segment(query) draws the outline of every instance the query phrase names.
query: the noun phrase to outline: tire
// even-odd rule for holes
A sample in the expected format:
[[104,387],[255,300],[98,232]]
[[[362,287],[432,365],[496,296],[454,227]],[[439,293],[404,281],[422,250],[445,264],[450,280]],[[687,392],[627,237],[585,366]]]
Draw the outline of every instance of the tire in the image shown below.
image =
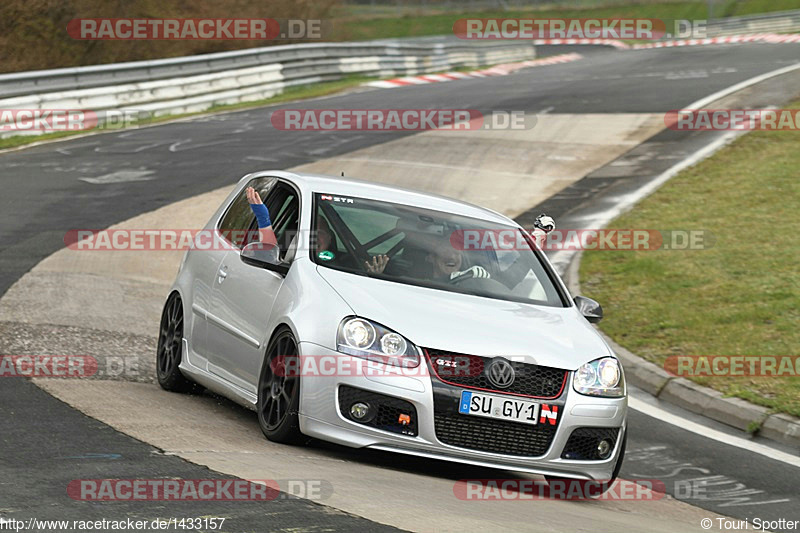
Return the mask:
[[[617,479],[623,463],[627,440],[627,431],[625,431],[617,460],[610,479],[605,481],[600,482],[600,491],[595,493],[598,497],[607,492]],[[568,478],[564,478],[553,476],[545,476],[548,483],[559,482],[563,482],[567,483],[576,482],[584,484],[594,483],[598,483],[598,482],[586,480],[579,480]]]
[[184,315],[182,301],[178,293],[174,292],[169,297],[162,312],[156,358],[156,372],[159,385],[165,390],[173,392],[195,392],[201,388],[185,377],[181,372],[179,368],[182,356],[182,344],[184,329]]
[[271,441],[284,444],[303,444],[307,439],[300,430],[299,424],[300,377],[294,372],[282,372],[286,367],[286,359],[298,357],[297,343],[290,329],[283,325],[277,330],[268,346],[259,379],[257,409],[258,421],[264,435]]

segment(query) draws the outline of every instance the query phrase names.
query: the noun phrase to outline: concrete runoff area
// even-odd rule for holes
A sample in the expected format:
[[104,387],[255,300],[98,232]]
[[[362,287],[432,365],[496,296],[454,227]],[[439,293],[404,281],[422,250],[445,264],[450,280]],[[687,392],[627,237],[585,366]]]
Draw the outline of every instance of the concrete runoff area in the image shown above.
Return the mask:
[[496,210],[512,218],[626,152],[664,128],[662,114],[539,114],[535,125],[528,130],[430,131],[301,166],[296,170],[338,175],[344,170],[347,175],[441,194]]

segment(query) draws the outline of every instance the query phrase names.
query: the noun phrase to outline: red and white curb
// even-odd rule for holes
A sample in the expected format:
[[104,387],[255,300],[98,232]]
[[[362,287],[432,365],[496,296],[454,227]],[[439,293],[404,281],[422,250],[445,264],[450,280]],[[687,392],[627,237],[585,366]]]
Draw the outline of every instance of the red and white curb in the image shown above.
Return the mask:
[[533,45],[602,45],[611,46],[620,49],[628,49],[631,47],[620,40],[599,38],[552,38],[550,39],[537,39],[533,40]]
[[636,49],[664,48],[675,47],[720,44],[751,43],[765,43],[770,44],[793,43],[800,43],[800,34],[759,34],[728,36],[700,39],[677,40],[633,45],[631,48]]
[[575,53],[569,53],[540,59],[536,59],[498,65],[485,69],[467,72],[450,72],[406,77],[388,80],[375,81],[366,83],[365,86],[380,88],[392,88],[411,85],[415,85],[444,82],[470,78],[481,78],[491,76],[501,76],[509,74],[519,69],[564,63],[582,59],[582,55]]
[[800,34],[785,34],[761,33],[755,34],[727,36],[699,39],[684,39],[629,45],[619,40],[609,39],[537,39],[532,42],[536,45],[602,45],[611,46],[618,49],[642,49],[665,48],[691,46],[748,43],[765,43],[770,44],[793,43],[800,43]]
[[[757,43],[775,44],[790,43],[800,43],[800,34],[784,34],[763,33],[759,34],[724,36],[711,38],[674,40],[630,45],[619,40],[609,39],[533,39],[533,45],[603,45],[625,50],[631,50],[724,44]],[[574,61],[582,58],[581,54],[571,53],[539,59],[529,60],[521,62],[497,65],[491,68],[467,72],[450,72],[406,77],[387,80],[368,82],[365,86],[380,88],[387,88],[443,82],[471,78],[477,78],[506,75],[519,69]]]

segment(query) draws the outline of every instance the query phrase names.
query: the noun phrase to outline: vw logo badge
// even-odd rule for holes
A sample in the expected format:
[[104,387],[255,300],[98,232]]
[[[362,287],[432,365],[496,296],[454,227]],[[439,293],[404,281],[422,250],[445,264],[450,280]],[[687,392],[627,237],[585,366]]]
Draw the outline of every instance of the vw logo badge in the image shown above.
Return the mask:
[[514,383],[515,377],[514,369],[508,360],[500,358],[496,358],[488,366],[485,372],[487,378],[491,384],[500,389],[505,389],[509,387]]

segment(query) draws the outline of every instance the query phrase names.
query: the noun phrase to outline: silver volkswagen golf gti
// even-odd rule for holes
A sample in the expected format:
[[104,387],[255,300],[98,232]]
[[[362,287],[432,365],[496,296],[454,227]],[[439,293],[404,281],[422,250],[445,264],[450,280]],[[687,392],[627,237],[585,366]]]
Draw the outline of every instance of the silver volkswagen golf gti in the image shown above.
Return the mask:
[[[571,296],[543,253],[519,225],[497,212],[439,196],[344,178],[271,171],[245,175],[203,230],[207,238],[186,253],[162,314],[157,357],[157,379],[164,389],[183,392],[201,386],[255,410],[265,437],[277,442],[298,444],[311,437],[342,444],[545,475],[549,480],[563,478],[608,480],[616,478],[625,449],[627,399],[623,372],[617,357],[591,325],[602,317],[601,307],[588,298]],[[278,246],[261,245],[255,219],[244,190],[252,186],[267,205]]]

